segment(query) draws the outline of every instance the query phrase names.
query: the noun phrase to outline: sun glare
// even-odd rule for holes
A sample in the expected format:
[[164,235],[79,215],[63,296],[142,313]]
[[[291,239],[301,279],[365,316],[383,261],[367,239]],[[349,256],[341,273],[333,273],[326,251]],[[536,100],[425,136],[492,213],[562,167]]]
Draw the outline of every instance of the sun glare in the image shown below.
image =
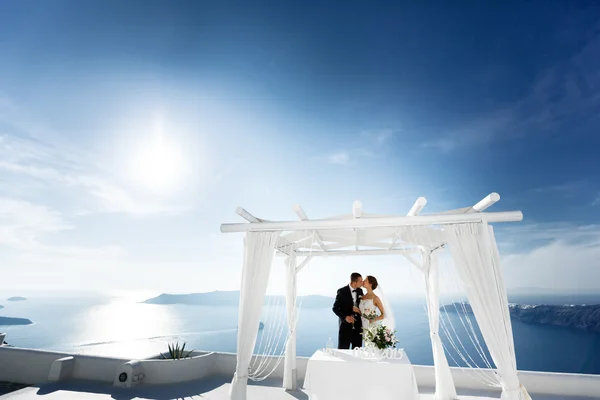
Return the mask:
[[133,156],[131,162],[133,179],[138,184],[154,191],[161,192],[167,192],[173,190],[179,185],[184,173],[184,152],[180,145],[174,140],[167,137],[163,132],[159,132],[145,142],[140,143]]

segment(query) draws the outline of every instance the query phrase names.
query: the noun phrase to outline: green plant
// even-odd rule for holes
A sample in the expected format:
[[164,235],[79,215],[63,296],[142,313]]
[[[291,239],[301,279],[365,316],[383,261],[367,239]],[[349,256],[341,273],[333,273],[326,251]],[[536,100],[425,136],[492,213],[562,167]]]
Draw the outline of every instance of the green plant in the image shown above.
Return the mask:
[[162,353],[161,352],[162,359],[171,359],[175,360],[187,358],[190,358],[193,350],[186,353],[185,350],[186,343],[184,342],[181,348],[178,341],[174,344],[168,344],[168,348],[169,352],[168,356]]

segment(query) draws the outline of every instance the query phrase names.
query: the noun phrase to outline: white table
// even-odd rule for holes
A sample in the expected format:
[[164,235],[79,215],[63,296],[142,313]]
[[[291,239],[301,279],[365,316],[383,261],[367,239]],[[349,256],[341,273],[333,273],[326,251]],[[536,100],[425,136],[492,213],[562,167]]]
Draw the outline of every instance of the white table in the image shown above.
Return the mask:
[[311,400],[362,400],[371,399],[384,400],[388,399],[401,400],[419,400],[419,395],[414,370],[405,353],[402,359],[379,360],[370,360],[354,357],[351,350],[335,350],[334,355],[329,355],[320,350],[311,356],[308,362],[304,386],[306,392]]

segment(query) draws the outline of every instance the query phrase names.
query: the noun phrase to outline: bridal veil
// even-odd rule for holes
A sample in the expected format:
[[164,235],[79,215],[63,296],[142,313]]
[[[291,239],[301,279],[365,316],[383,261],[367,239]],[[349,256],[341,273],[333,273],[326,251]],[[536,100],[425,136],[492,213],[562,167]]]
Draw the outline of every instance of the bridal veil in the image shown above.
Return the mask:
[[382,291],[381,285],[378,285],[377,289],[374,290],[374,292],[379,298],[381,302],[384,309],[384,319],[380,322],[384,325],[393,331],[395,328],[395,319],[393,310],[389,301],[385,295],[383,289]]

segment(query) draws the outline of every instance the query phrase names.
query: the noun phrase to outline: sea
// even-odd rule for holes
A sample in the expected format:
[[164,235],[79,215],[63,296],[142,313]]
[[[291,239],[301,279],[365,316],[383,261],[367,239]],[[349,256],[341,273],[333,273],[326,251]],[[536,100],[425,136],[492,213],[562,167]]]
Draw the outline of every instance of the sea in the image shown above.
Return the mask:
[[[236,352],[238,307],[187,305],[157,305],[141,303],[135,296],[30,296],[26,301],[12,302],[1,300],[0,316],[29,318],[35,323],[25,326],[0,326],[0,332],[7,333],[6,340],[10,345],[29,348],[63,351],[73,353],[139,358],[148,357],[167,351],[168,344],[178,342],[190,350]],[[524,323],[512,320],[518,370],[595,374],[600,374],[600,334],[568,328]],[[473,316],[442,312],[441,334],[450,364],[459,366],[485,367],[493,365]],[[398,347],[403,348],[413,364],[433,365],[427,315],[423,298],[396,298],[392,300],[396,323]],[[317,350],[325,347],[329,338],[337,344],[337,320],[330,308],[300,308],[297,329],[297,355],[309,357]],[[280,355],[285,345],[285,309],[283,301],[274,300],[263,308],[262,321],[265,327],[258,332],[255,353]],[[511,302],[523,304],[600,304],[600,296],[557,295],[553,296],[524,295],[510,298]]]

